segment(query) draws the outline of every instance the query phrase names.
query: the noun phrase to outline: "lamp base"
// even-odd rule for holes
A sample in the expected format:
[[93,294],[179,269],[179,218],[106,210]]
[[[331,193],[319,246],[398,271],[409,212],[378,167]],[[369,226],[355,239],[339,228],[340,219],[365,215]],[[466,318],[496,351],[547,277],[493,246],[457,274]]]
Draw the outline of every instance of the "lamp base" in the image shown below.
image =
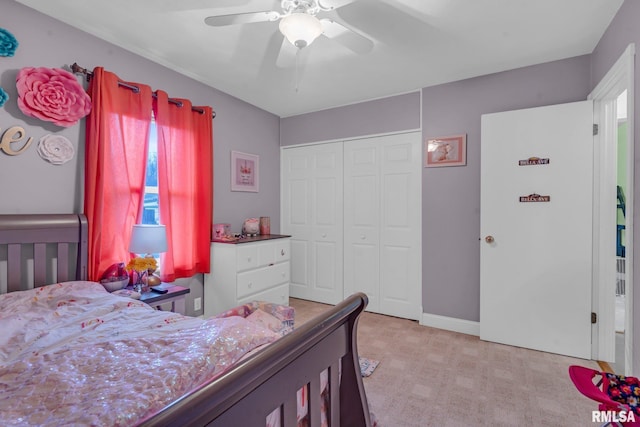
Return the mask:
[[156,286],[161,284],[161,279],[157,276],[154,274],[149,274],[147,278],[148,285],[151,286]]

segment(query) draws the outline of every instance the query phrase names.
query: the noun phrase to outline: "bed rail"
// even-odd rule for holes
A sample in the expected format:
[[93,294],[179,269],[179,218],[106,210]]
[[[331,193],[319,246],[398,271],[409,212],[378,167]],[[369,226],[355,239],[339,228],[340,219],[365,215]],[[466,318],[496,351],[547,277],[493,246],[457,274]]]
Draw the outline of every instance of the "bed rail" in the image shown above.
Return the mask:
[[356,293],[324,313],[314,318],[284,337],[235,366],[229,371],[179,399],[154,416],[142,422],[139,426],[265,426],[266,416],[279,407],[284,427],[296,427],[296,391],[309,383],[309,411],[311,427],[320,426],[320,388],[319,379],[321,371],[328,369],[330,397],[329,411],[330,425],[350,427],[370,426],[370,415],[359,368],[356,341],[356,328],[359,316],[368,302],[366,294]]
[[87,218],[81,214],[34,214],[22,215],[12,214],[10,215],[0,215],[0,294],[42,286],[51,283],[72,280],[87,280]]

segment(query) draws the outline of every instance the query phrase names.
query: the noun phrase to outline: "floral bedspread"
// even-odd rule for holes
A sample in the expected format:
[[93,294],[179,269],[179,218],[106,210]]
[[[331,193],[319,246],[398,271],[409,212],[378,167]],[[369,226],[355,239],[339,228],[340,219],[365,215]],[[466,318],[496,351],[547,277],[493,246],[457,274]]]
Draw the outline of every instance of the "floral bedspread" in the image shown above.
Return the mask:
[[239,317],[203,320],[155,310],[142,302],[109,294],[100,284],[92,282],[69,282],[0,296],[0,426],[46,425],[82,425],[127,426],[158,410],[212,376],[220,374],[253,348],[277,339],[278,335],[263,327]]

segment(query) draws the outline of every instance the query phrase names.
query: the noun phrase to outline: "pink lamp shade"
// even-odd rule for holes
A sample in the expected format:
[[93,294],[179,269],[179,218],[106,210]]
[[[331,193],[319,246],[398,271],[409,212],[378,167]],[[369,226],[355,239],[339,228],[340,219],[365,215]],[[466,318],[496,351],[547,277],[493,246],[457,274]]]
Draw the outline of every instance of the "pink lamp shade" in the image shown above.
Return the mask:
[[131,239],[129,247],[129,251],[132,253],[141,254],[150,254],[164,252],[167,250],[167,245],[166,230],[164,225],[137,224],[133,226]]

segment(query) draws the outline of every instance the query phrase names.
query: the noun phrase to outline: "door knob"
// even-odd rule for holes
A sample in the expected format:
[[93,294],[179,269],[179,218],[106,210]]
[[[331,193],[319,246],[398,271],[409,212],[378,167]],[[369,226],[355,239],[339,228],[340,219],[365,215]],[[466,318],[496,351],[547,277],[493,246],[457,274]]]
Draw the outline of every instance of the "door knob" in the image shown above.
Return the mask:
[[493,236],[489,235],[485,237],[485,242],[489,244],[493,243],[495,240]]

